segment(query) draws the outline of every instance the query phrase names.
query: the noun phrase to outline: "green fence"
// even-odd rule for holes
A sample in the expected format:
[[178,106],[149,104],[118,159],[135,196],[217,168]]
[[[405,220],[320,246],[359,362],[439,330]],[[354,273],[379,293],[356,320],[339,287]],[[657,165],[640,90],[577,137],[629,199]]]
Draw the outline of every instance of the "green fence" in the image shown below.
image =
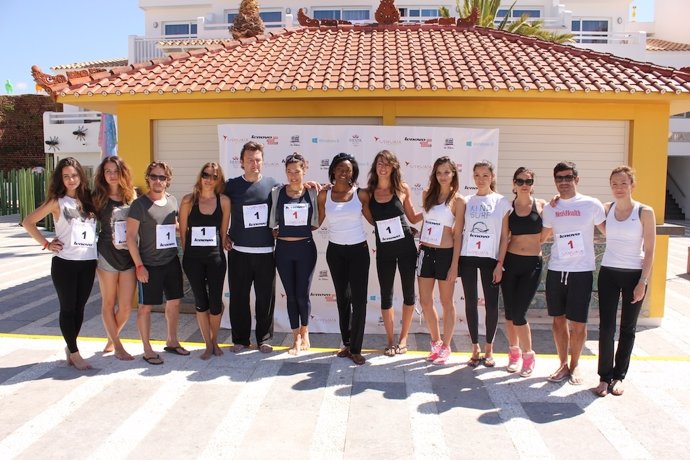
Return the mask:
[[[20,221],[22,220],[45,200],[47,190],[51,174],[54,168],[54,157],[51,155],[46,155],[46,168],[41,172],[35,172],[31,169],[19,169],[6,172],[0,171],[0,215],[20,214]],[[43,226],[49,230],[53,230],[53,220],[51,214],[43,220]]]

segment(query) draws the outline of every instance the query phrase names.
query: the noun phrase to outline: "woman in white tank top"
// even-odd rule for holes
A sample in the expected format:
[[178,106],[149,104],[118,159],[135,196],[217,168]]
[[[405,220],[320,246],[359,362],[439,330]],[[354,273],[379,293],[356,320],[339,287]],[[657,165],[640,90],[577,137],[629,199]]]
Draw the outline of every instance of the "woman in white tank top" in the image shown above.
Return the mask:
[[[648,281],[652,268],[655,246],[655,216],[653,208],[632,200],[632,195],[635,185],[635,174],[633,169],[627,166],[621,166],[614,169],[610,176],[610,184],[615,201],[605,204],[606,215],[606,246],[598,279],[600,322],[598,373],[600,377],[600,384],[592,390],[598,396],[603,397],[610,393],[620,397],[624,391],[622,382],[627,373],[633,348],[637,321],[646,292]],[[614,339],[616,327],[617,306],[622,297],[618,349],[614,350]]]
[[329,169],[329,180],[333,186],[328,190],[322,190],[317,197],[318,205],[319,224],[326,220],[329,237],[327,252],[327,261],[335,289],[343,347],[336,356],[350,358],[356,365],[365,364],[365,359],[361,354],[366,318],[366,308],[370,258],[362,216],[371,224],[372,220],[369,210],[369,192],[357,187],[359,167],[353,156],[341,152],[332,159]]
[[[60,304],[59,325],[67,346],[65,350],[68,364],[80,370],[90,369],[91,365],[81,357],[77,344],[77,336],[83,322],[84,308],[90,295],[94,280],[97,262],[95,209],[93,205],[84,170],[76,159],[69,157],[61,160],[56,166],[51,178],[46,201],[23,220],[22,224],[27,231],[41,246],[54,254],[51,267],[51,275]],[[50,241],[37,229],[37,223],[51,213],[55,223],[55,238]]]

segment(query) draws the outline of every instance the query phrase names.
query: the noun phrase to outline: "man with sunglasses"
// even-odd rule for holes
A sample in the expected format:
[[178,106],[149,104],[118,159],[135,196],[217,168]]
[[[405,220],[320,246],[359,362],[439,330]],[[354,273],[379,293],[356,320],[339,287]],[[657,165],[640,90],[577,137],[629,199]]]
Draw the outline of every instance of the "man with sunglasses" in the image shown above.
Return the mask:
[[261,174],[263,166],[263,145],[250,141],[243,145],[240,155],[240,165],[244,172],[241,176],[229,179],[226,183],[224,194],[230,198],[231,212],[229,236],[226,247],[229,252],[228,259],[228,282],[230,291],[229,314],[232,332],[233,351],[237,353],[250,347],[251,323],[250,291],[253,283],[255,296],[255,335],[260,352],[268,353],[272,351],[273,323],[275,300],[275,282],[274,237],[268,224],[271,190],[281,183],[271,177],[266,177]]
[[143,359],[148,363],[154,365],[163,364],[163,360],[152,348],[150,342],[151,316],[151,306],[163,304],[163,294],[165,294],[165,314],[167,322],[167,336],[165,352],[186,356],[190,353],[180,345],[177,334],[180,300],[183,296],[183,281],[176,240],[178,207],[175,197],[166,192],[172,178],[171,168],[164,162],[153,162],[147,168],[145,175],[149,191],[134,201],[130,208],[127,223],[126,236],[128,248],[134,262],[138,284],[139,304],[137,316],[137,323],[144,349]]
[[[554,205],[544,207],[543,216],[543,239],[553,233],[554,238],[548,268],[546,283],[546,297],[548,313],[553,319],[552,328],[554,340],[560,360],[559,368],[547,378],[551,382],[559,382],[568,378],[571,384],[578,385],[583,383],[583,378],[578,366],[580,357],[587,335],[586,327],[593,282],[593,271],[595,270],[594,231],[595,226],[604,232],[605,213],[602,203],[595,198],[577,193],[579,178],[576,166],[573,162],[559,162],[554,169],[554,179],[558,194]],[[567,354],[570,349],[570,362]]]

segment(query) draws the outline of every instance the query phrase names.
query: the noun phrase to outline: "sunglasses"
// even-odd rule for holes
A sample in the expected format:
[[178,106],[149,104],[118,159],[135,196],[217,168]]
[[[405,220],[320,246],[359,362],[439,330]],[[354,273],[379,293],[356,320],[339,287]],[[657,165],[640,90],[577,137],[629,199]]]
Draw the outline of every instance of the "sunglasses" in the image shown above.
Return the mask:
[[149,174],[148,177],[151,181],[155,181],[166,182],[168,179],[169,178],[165,175],[161,175]]
[[201,174],[201,178],[204,179],[211,179],[216,180],[218,179],[218,175],[214,174],[210,174],[206,172],[202,172]]
[[518,179],[514,179],[514,183],[518,186],[522,186],[526,184],[526,185],[531,186],[534,184],[534,179],[530,178],[529,179],[525,179],[517,178]]
[[572,182],[575,178],[576,176],[572,174],[567,174],[569,175],[555,175],[554,178],[555,182]]

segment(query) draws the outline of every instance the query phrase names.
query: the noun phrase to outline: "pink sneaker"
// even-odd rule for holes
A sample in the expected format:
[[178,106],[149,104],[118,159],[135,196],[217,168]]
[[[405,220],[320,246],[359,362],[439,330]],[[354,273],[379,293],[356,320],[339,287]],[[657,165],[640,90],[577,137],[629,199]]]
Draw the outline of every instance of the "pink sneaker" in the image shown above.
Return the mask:
[[431,361],[432,362],[438,358],[438,355],[440,350],[443,345],[443,341],[438,341],[436,342],[430,342],[431,350],[429,354],[426,358],[427,361]]
[[528,352],[523,355],[522,360],[523,358],[522,368],[520,372],[520,377],[528,377],[532,375],[535,364],[535,352]]
[[437,357],[433,362],[433,364],[441,365],[445,364],[451,353],[451,349],[450,346],[446,347],[445,345],[441,344],[441,348],[438,352],[438,356]]
[[510,346],[508,356],[509,359],[508,364],[506,369],[508,373],[513,373],[517,372],[518,368],[518,364],[521,358],[521,349],[518,347],[514,347]]

